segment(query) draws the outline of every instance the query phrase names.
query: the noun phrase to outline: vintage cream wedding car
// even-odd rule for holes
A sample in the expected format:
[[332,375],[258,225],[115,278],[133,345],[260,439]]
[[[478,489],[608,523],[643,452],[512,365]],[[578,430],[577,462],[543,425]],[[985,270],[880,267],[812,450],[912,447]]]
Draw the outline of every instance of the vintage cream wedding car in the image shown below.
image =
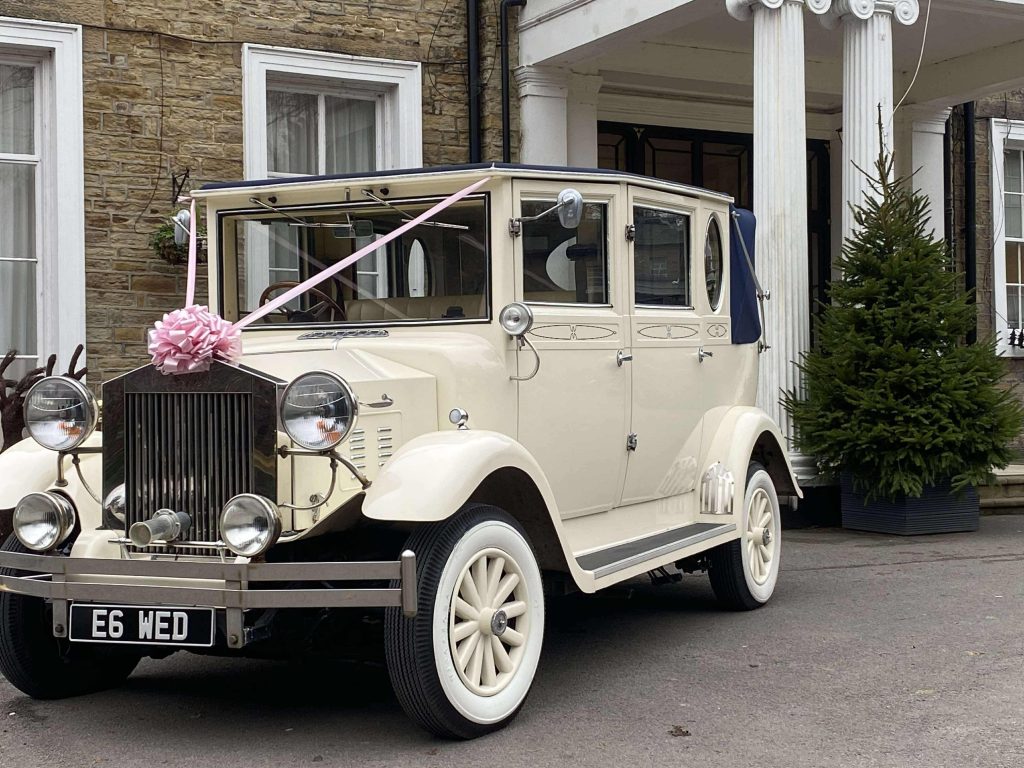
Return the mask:
[[480,188],[244,330],[244,357],[195,374],[165,375],[149,365],[103,384],[101,428],[94,397],[75,380],[53,376],[34,385],[26,400],[30,436],[0,456],[0,508],[15,508],[15,533],[0,550],[0,672],[34,698],[64,697],[120,683],[143,656],[162,656],[183,648],[205,653],[283,656],[331,651],[343,616],[382,615],[386,662],[398,699],[412,719],[436,734],[467,739],[499,728],[515,717],[532,684],[543,642],[546,598],[566,588],[590,593],[649,572],[658,580],[671,580],[670,568],[708,572],[716,595],[731,608],[756,609],[774,592],[780,561],[780,499],[800,495],[777,426],[754,404],[761,336],[748,213],[732,212],[727,196],[641,177],[606,172],[491,165],[210,185],[193,194],[206,208],[211,308],[232,322],[402,225],[471,182],[488,179]]

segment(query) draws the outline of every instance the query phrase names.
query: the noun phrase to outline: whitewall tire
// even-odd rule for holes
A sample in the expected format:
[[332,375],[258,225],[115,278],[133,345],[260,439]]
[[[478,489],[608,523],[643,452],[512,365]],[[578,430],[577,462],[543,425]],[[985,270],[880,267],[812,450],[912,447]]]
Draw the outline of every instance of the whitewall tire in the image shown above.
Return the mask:
[[738,522],[740,538],[712,550],[709,554],[709,574],[712,586],[717,598],[728,607],[738,610],[751,610],[765,604],[772,596],[778,579],[781,556],[782,535],[779,502],[773,483],[765,468],[757,462],[751,462],[748,468],[745,494]]
[[446,521],[417,529],[405,545],[417,555],[418,615],[406,618],[399,609],[388,609],[385,622],[385,649],[389,672],[398,699],[409,716],[432,733],[449,738],[471,738],[502,728],[518,713],[532,685],[541,652],[544,629],[544,605],[541,572],[524,531],[514,519],[496,507],[473,504]]

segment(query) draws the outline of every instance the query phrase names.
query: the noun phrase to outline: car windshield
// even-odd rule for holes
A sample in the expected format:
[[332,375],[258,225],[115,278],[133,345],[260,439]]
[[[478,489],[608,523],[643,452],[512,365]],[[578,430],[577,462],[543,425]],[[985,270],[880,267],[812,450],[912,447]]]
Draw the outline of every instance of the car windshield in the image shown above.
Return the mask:
[[[415,227],[256,321],[251,328],[279,324],[391,323],[410,321],[450,322],[488,318],[489,235],[486,196],[471,196],[445,209],[434,218]],[[390,233],[436,204],[441,198],[377,201],[310,207],[265,207],[254,213],[221,215],[221,244],[224,263],[222,292],[223,316],[235,321]]]

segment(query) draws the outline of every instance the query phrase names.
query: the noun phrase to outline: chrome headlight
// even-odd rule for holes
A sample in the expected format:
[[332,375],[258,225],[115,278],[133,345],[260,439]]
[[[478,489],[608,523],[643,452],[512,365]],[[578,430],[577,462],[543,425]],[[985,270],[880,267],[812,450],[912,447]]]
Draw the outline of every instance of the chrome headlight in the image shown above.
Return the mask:
[[30,550],[41,552],[49,550],[65,541],[75,526],[76,516],[74,507],[68,499],[55,493],[45,492],[36,492],[27,495],[19,501],[14,511],[13,522],[14,530],[20,542]]
[[221,535],[228,548],[237,555],[251,558],[262,554],[275,544],[281,532],[280,516],[274,504],[264,497],[252,494],[240,494],[230,499],[225,505],[221,513],[220,526]]
[[358,414],[358,403],[349,385],[337,375],[327,372],[312,372],[297,377],[284,389],[280,409],[282,427],[290,439],[303,448],[315,451],[328,451],[340,444],[350,433]]
[[520,302],[512,302],[504,307],[499,314],[499,324],[510,336],[519,337],[527,333],[532,328],[534,317],[531,309],[526,305]]
[[56,451],[69,451],[81,445],[93,432],[97,424],[98,410],[93,394],[77,380],[62,376],[51,376],[42,379],[33,385],[26,394],[24,409],[25,424],[32,438],[43,447]]

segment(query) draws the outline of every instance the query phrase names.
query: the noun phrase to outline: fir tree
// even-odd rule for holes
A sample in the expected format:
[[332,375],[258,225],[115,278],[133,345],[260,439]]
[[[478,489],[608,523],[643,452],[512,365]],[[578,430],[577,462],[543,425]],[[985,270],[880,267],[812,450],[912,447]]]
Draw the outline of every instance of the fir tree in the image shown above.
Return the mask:
[[1001,384],[1005,362],[996,355],[994,339],[968,345],[963,342],[974,324],[976,305],[951,268],[947,246],[925,234],[929,203],[906,179],[894,178],[892,154],[881,150],[865,204],[854,208],[855,233],[846,240],[838,265],[843,277],[833,283],[819,324],[817,345],[798,365],[804,379],[803,393],[785,392],[782,403],[794,422],[796,448],[815,459],[821,472],[831,477],[843,470],[852,474],[855,487],[869,498],[920,497],[925,486],[951,479],[954,491],[991,480],[991,467],[1005,467],[1012,455],[1009,445],[1019,432],[1024,412],[1012,390]]

